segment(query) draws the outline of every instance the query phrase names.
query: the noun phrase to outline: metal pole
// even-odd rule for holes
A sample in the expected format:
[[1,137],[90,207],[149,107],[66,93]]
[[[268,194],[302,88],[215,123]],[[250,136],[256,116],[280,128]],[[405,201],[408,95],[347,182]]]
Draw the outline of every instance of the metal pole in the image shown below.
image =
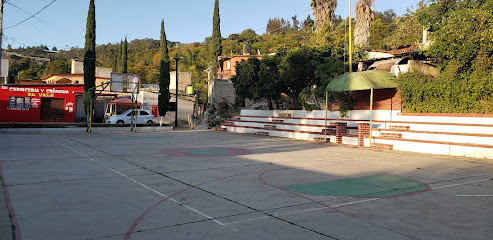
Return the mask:
[[325,122],[324,137],[324,142],[327,142],[327,124],[328,108],[328,93],[326,90],[325,94],[326,92],[326,97],[325,112]]
[[175,84],[176,82],[175,97],[176,106],[175,113],[175,127],[178,127],[178,88],[179,80],[178,82],[179,77],[178,64],[179,60],[176,58],[175,57],[176,61],[176,73]]
[[[134,131],[136,134],[137,122],[138,114],[139,112],[137,108],[138,108],[138,103],[136,97],[135,98],[135,111],[134,109],[135,113],[134,112],[135,116]],[[134,100],[134,94],[132,91],[132,104]]]
[[373,100],[374,90],[375,89],[371,88],[370,101],[370,116],[369,133],[369,146],[371,149],[372,145],[372,116]]
[[90,100],[90,111],[89,115],[90,117],[89,130],[90,134],[92,131],[92,125],[93,109],[93,102],[91,97]]
[[4,1],[6,0],[0,0],[0,75],[1,73],[1,68],[2,70],[1,62],[2,57],[3,59],[2,47],[3,29],[3,19]]
[[178,78],[179,73],[178,68],[178,63],[182,58],[177,56],[179,55],[177,53],[176,56],[172,59],[175,59],[176,63],[176,70],[175,87],[176,85],[175,94],[175,100],[176,104],[175,115],[175,127],[178,127],[178,82],[179,76]]
[[351,15],[352,9],[351,4],[351,0],[349,0],[349,71],[351,74],[352,70],[352,19]]

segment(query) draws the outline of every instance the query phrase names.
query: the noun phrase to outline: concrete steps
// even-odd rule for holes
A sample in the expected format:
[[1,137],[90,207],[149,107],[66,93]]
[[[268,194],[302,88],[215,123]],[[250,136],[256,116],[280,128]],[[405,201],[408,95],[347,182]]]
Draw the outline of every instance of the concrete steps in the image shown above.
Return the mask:
[[[460,156],[467,156],[493,159],[493,124],[460,123],[396,121],[377,121],[373,121],[372,132],[372,147],[380,149],[391,149],[396,150]],[[228,132],[253,134],[265,136],[289,138],[309,141],[338,143],[365,146],[369,146],[369,130],[361,130],[358,137],[358,125],[365,124],[367,129],[370,121],[364,120],[340,119],[328,119],[326,128],[324,118],[296,118],[288,116],[279,117],[267,116],[238,115],[225,122],[221,128]]]

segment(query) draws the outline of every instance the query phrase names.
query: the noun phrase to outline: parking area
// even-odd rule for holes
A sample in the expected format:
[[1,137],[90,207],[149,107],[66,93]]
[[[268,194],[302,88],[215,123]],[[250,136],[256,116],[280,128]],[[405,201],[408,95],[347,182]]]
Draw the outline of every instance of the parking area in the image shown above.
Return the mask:
[[[485,159],[463,158],[392,151],[381,151],[351,146],[327,145],[301,141],[214,131],[194,131],[182,130],[130,133],[127,129],[115,128],[115,131],[72,132],[0,132],[0,172],[6,203],[0,213],[1,223],[11,221],[13,239],[35,240],[40,239],[62,240],[78,239],[266,239],[490,239],[493,234],[493,161]],[[8,210],[12,217],[2,213]]]

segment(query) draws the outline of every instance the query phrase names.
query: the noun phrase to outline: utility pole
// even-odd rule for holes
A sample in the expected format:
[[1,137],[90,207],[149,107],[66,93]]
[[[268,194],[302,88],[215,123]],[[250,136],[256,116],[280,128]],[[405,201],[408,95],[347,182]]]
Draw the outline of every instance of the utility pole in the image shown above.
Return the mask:
[[349,0],[349,73],[350,73],[354,72],[352,70],[352,21],[351,12],[352,14],[351,0]]
[[[1,59],[3,58],[2,46],[3,30],[3,19],[4,1],[6,0],[0,0],[0,74],[1,76],[2,69]],[[1,77],[0,78],[1,80]]]

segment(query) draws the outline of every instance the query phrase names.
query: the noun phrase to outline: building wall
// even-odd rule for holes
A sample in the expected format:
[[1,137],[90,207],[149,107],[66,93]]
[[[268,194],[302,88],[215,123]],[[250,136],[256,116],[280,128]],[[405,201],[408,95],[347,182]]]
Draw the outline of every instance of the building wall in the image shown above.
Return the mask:
[[[191,72],[185,72],[179,71],[179,77],[178,75],[179,80],[178,85],[178,90],[185,92],[186,91],[186,87],[192,85]],[[174,72],[170,72],[170,82],[169,89],[172,90],[170,89],[176,90],[176,71],[172,71]],[[170,91],[173,92],[174,94],[174,91]]]
[[221,102],[221,99],[225,98],[228,103],[235,104],[236,102],[236,92],[231,81],[230,80],[222,79],[214,79],[209,85],[209,101],[210,103],[214,103]]
[[[247,60],[250,58],[255,58],[262,59],[262,56],[258,55],[246,55],[244,56],[234,56],[227,60],[222,61],[222,63],[219,67],[218,72],[218,78],[221,79],[229,79],[233,76],[236,75],[236,68],[237,64],[243,60]],[[229,63],[229,67],[228,69],[228,65]]]
[[[401,99],[399,94],[396,89],[375,89],[374,91],[373,106],[373,110],[401,110]],[[357,91],[353,92],[355,103],[354,110],[370,110],[370,90],[364,90],[362,91]]]
[[[72,60],[71,73],[72,74],[82,74],[84,73],[83,68],[83,61],[80,61]],[[111,76],[112,69],[110,68],[106,68],[96,67],[96,77],[106,78],[110,78]]]
[[[83,92],[83,85],[12,85],[2,85],[0,89],[0,122],[74,122],[76,109],[75,102],[75,92]],[[41,114],[45,115],[50,112],[43,111],[47,106],[43,106],[43,104],[49,104],[53,99],[62,104],[63,113],[60,119],[54,120],[42,120]]]
[[[60,84],[57,82],[62,81],[63,83],[61,84],[68,84],[64,81],[67,80],[67,79],[71,81],[71,84],[84,84],[84,78],[83,74],[56,74],[48,76],[43,80],[48,84]],[[96,79],[96,86],[100,86],[103,83],[110,82],[110,78],[106,78],[98,77]],[[110,92],[110,87],[108,86],[104,92],[106,92],[104,93]]]

